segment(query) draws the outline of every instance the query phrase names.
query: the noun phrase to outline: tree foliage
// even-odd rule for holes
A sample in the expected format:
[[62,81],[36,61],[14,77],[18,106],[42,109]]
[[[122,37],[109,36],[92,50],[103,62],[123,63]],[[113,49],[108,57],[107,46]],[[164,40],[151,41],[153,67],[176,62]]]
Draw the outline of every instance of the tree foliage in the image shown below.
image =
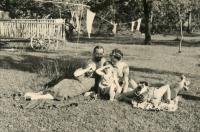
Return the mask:
[[185,21],[188,19],[188,13],[191,9],[191,0],[183,0],[185,1],[179,0],[156,0],[158,1],[154,1],[153,16],[153,27],[156,33],[157,32],[169,32],[175,30],[177,30],[177,26],[179,26],[179,22],[181,18],[184,22]]
[[[145,0],[148,2],[152,2],[151,5],[152,10],[151,17],[152,32],[159,33],[175,31],[178,29],[180,19],[186,22],[188,18],[188,12],[192,11],[193,25],[200,25],[199,19],[200,13],[200,0]],[[126,23],[141,17],[145,17],[143,5],[143,0],[62,0],[62,1],[74,3],[81,3],[89,5],[91,10],[97,13],[97,15],[102,17],[110,21],[114,21],[117,23]],[[60,17],[68,19],[71,17],[69,10],[75,10],[77,9],[65,4],[58,4],[38,2],[34,0],[0,0],[0,10],[9,11],[11,18],[60,18]],[[54,1],[60,1],[58,0],[51,0]],[[98,22],[102,23],[101,21]]]

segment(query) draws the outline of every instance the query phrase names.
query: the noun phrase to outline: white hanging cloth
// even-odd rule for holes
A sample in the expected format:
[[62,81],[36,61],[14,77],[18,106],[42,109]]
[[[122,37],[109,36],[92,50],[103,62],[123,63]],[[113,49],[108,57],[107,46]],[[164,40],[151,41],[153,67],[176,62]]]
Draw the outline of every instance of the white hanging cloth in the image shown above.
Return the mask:
[[113,31],[112,29],[113,34],[116,34],[117,30],[117,24],[115,22],[113,25]]
[[142,18],[139,18],[137,21],[137,26],[136,30],[139,31],[140,29]]
[[76,20],[76,30],[79,34],[80,32],[80,25],[81,27],[80,23],[79,16],[77,12],[75,16]]
[[133,32],[134,31],[135,21],[131,22],[131,31]]
[[90,39],[90,35],[92,31],[92,26],[94,19],[94,18],[96,14],[96,13],[93,12],[88,9],[87,8],[87,13],[86,22],[87,28],[88,36]]
[[74,21],[73,20],[75,13],[76,12],[71,11],[71,18],[70,22],[73,26],[74,25]]

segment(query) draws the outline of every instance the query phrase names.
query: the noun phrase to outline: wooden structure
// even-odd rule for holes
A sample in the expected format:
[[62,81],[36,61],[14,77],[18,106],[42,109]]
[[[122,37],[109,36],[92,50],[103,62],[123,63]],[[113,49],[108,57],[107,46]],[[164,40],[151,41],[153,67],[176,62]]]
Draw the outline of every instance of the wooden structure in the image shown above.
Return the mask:
[[0,38],[13,38],[26,39],[30,38],[34,36],[36,38],[43,38],[45,39],[50,37],[51,38],[62,40],[66,39],[65,38],[65,31],[64,29],[65,23],[63,19],[12,19],[10,20],[0,20]]
[[[41,47],[43,47],[43,49],[47,48],[52,42],[58,44],[58,41],[65,41],[65,20],[63,19],[12,19],[8,20],[0,20],[0,39],[30,39],[31,44],[32,48]],[[57,44],[56,48],[58,46]]]

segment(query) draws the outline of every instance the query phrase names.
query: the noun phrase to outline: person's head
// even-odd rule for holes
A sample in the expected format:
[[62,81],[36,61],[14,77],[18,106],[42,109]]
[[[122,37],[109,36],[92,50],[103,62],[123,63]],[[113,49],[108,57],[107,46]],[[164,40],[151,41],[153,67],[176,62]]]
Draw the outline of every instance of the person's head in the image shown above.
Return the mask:
[[102,57],[103,59],[104,53],[104,48],[101,46],[96,46],[93,50],[93,57],[94,61],[98,61],[96,62],[101,61]]
[[149,86],[148,82],[145,81],[141,81],[141,83],[140,81],[136,90],[136,94],[139,95],[141,95],[147,92],[149,88]]
[[111,59],[111,62],[114,64],[121,60],[122,60],[123,56],[123,54],[121,50],[117,49],[113,49],[110,55]]
[[104,66],[110,66],[106,68],[105,67],[104,71],[107,75],[108,74],[112,72],[112,65],[110,61],[106,61],[103,65]]
[[136,99],[137,102],[141,103],[145,101],[148,97],[149,86],[148,82],[144,81],[140,81],[142,82],[139,82],[138,86],[135,90],[135,94],[137,98]]

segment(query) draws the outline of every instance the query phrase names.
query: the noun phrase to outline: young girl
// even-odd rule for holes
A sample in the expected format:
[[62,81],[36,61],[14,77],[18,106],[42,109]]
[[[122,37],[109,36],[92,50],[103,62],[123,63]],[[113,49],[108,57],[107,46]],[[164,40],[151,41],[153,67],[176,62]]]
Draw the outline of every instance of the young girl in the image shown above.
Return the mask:
[[115,73],[113,68],[112,65],[108,62],[106,62],[103,67],[96,70],[96,73],[101,76],[101,81],[99,83],[99,93],[104,94],[102,95],[109,94],[109,100],[113,101],[116,94],[117,93],[121,93],[122,89],[119,84],[118,81],[117,77],[117,73],[116,72]]

